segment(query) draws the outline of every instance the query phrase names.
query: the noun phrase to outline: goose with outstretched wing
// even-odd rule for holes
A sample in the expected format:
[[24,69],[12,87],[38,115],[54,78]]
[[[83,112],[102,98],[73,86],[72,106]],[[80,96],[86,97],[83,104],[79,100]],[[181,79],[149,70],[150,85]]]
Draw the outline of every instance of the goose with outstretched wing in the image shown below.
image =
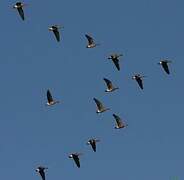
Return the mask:
[[46,167],[40,166],[36,169],[36,173],[37,171],[40,175],[42,179],[43,180],[45,180],[45,170],[49,168]]
[[116,124],[115,129],[120,129],[128,126],[128,124],[125,124],[119,116],[115,114],[113,114],[114,120],[115,118]]
[[143,90],[144,86],[143,88],[143,79],[142,81],[143,77],[144,77],[146,76],[142,76],[139,74],[134,74],[136,75],[132,76],[132,78],[134,81],[135,79],[141,89]]
[[87,48],[93,48],[99,45],[100,44],[95,43],[94,39],[92,38],[93,37],[87,34],[85,34],[85,36],[87,39],[88,43],[86,47]]
[[120,88],[116,87],[114,87],[112,83],[109,79],[105,78],[102,79],[105,81],[107,88],[105,91],[106,92],[111,92],[116,90]]
[[83,154],[81,153],[73,153],[68,156],[68,157],[74,160],[74,161],[78,168],[80,168],[80,161],[79,156]]
[[100,113],[104,112],[108,110],[110,110],[110,109],[103,106],[103,105],[98,99],[94,98],[92,99],[95,101],[97,108],[97,109],[96,113]]
[[96,151],[96,143],[100,141],[101,140],[97,139],[91,138],[93,139],[89,139],[87,143],[87,145],[91,145],[92,148],[95,153]]
[[163,60],[161,61],[157,64],[161,65],[164,70],[167,74],[171,74],[170,73],[169,69],[168,64],[172,62],[168,60]]
[[59,101],[54,100],[51,94],[50,90],[47,90],[47,105],[49,106],[53,105],[57,103],[59,103]]
[[111,54],[108,58],[109,60],[110,58],[116,67],[119,72],[120,70],[119,57],[124,56],[121,54]]
[[53,26],[49,27],[49,31],[52,31],[54,34],[57,41],[58,42],[60,42],[60,34],[59,30],[61,27],[57,25],[51,25]]
[[19,14],[23,21],[24,20],[25,20],[24,12],[23,7],[26,5],[24,3],[20,2],[16,2],[16,3],[13,7],[15,10],[16,8]]

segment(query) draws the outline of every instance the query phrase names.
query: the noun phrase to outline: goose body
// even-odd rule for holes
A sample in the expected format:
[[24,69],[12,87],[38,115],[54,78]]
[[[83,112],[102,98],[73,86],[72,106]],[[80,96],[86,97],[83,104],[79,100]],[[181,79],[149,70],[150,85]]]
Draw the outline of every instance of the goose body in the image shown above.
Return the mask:
[[168,63],[170,63],[172,62],[167,60],[163,60],[158,63],[158,65],[159,63],[167,74],[170,74],[169,67],[168,68]]
[[70,159],[73,159],[77,167],[80,168],[80,161],[79,156],[82,154],[80,153],[73,153],[68,156]]
[[116,67],[118,71],[120,71],[119,58],[120,57],[124,55],[121,54],[111,54],[108,58],[109,60],[110,58]]
[[92,99],[95,101],[97,108],[96,114],[97,113],[101,113],[111,109],[107,108],[106,109],[103,105],[98,99],[94,98]]
[[124,128],[128,126],[128,124],[123,123],[122,120],[118,115],[114,114],[113,113],[114,120],[115,118],[116,124],[115,129],[119,129]]
[[90,35],[86,34],[85,35],[86,39],[87,37],[88,43],[86,47],[87,48],[93,48],[97,46],[98,45],[100,44],[96,44],[94,40]]
[[132,76],[132,79],[137,81],[138,84],[141,89],[143,90],[143,80],[141,79],[145,76],[141,76],[140,74],[135,74],[137,75]]
[[94,152],[96,152],[96,143],[100,141],[100,140],[92,138],[93,139],[89,139],[87,143],[89,146],[90,144]]
[[36,169],[36,173],[37,171],[40,175],[42,179],[43,180],[45,180],[45,170],[49,168],[46,167],[40,166]]
[[50,90],[47,90],[47,105],[49,106],[59,103],[59,101],[55,101],[52,96]]
[[52,31],[53,32],[55,37],[58,43],[59,41],[60,43],[60,34],[59,29],[62,28],[57,25],[52,25],[54,26],[49,27],[49,31]]
[[23,21],[24,20],[25,20],[24,12],[23,8],[24,4],[21,2],[17,2],[13,7],[15,10],[16,8],[19,14]]
[[106,92],[112,92],[120,88],[117,87],[114,87],[112,83],[109,79],[105,78],[102,79],[105,81],[107,88],[105,91]]

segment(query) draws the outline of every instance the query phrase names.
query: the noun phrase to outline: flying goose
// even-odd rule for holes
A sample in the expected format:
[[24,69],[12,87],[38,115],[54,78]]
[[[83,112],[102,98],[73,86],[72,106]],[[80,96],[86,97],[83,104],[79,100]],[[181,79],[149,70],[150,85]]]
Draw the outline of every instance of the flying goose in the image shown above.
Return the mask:
[[97,108],[96,114],[97,113],[101,113],[111,109],[107,108],[106,109],[103,105],[98,99],[94,98],[92,99],[95,101]]
[[111,92],[116,90],[120,88],[116,87],[114,87],[112,83],[109,79],[105,78],[102,79],[105,81],[105,82],[107,86],[107,90],[106,88],[105,92]]
[[37,171],[40,175],[42,179],[43,180],[45,180],[45,171],[44,173],[45,169],[49,169],[46,167],[40,166],[36,169],[36,173]]
[[120,71],[119,58],[120,57],[124,55],[121,54],[112,54],[107,58],[110,59],[111,59],[115,65],[118,71]]
[[144,76],[139,75],[141,74],[134,74],[136,75],[132,76],[132,79],[137,81],[138,84],[141,89],[143,89],[143,83],[142,78],[146,77]]
[[90,35],[86,34],[85,35],[86,39],[87,37],[88,43],[86,47],[87,48],[93,48],[99,45],[100,44],[96,44],[94,40]]
[[121,119],[118,115],[114,114],[113,115],[114,119],[115,117],[116,123],[115,129],[120,129],[128,126],[128,124],[123,123]]
[[60,35],[59,30],[61,27],[57,25],[51,25],[53,26],[49,27],[49,31],[52,31],[54,34],[57,41],[58,43],[60,40]]
[[164,70],[167,74],[170,74],[169,67],[168,68],[168,63],[170,63],[172,62],[167,60],[163,60],[161,61],[157,64],[161,65]]
[[92,148],[95,153],[96,151],[96,143],[100,141],[101,140],[97,139],[91,138],[93,139],[89,139],[87,143],[87,145],[91,145]]
[[19,14],[22,19],[22,20],[26,20],[25,19],[23,8],[25,5],[24,3],[20,2],[16,2],[16,4],[12,7],[15,9],[17,9]]
[[50,90],[47,90],[47,105],[49,106],[53,105],[57,103],[59,103],[59,101],[55,101],[52,97],[51,92],[50,94]]
[[80,167],[80,161],[79,156],[83,154],[81,153],[73,153],[68,156],[71,160],[72,158],[79,169]]

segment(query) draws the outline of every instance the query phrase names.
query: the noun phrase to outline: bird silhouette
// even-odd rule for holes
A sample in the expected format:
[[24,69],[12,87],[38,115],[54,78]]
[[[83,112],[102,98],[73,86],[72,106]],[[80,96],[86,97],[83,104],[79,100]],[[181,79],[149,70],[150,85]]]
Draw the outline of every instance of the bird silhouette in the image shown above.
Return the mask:
[[162,66],[162,67],[167,74],[171,74],[170,73],[169,69],[168,64],[172,62],[167,60],[163,60],[158,63],[158,64]]
[[78,168],[80,168],[80,161],[79,156],[83,154],[81,153],[73,153],[68,156],[68,157],[74,160],[74,161]]
[[141,74],[137,74],[133,76],[132,75],[132,79],[137,81],[138,84],[141,89],[143,90],[143,82],[142,78],[146,77],[144,76],[139,75]]
[[19,14],[23,21],[24,20],[25,20],[24,12],[23,7],[26,5],[24,3],[20,2],[16,2],[16,3],[13,7],[15,10],[16,8]]
[[120,88],[117,87],[114,87],[112,83],[109,79],[105,78],[102,79],[105,81],[107,88],[105,91],[106,92],[112,92]]
[[93,48],[99,45],[100,44],[95,43],[94,39],[89,35],[87,34],[85,34],[86,39],[87,37],[88,43],[86,47],[87,48]]
[[115,65],[118,71],[120,71],[119,58],[120,57],[124,55],[121,54],[112,54],[107,58],[110,59],[111,59]]
[[118,115],[114,114],[113,115],[114,119],[115,117],[116,124],[115,129],[119,129],[124,128],[128,126],[128,124],[123,123],[122,120]]
[[42,179],[43,180],[45,180],[45,170],[49,168],[46,167],[40,166],[36,169],[36,173],[37,171],[40,175]]
[[53,26],[49,27],[49,31],[52,31],[54,34],[57,41],[58,42],[60,42],[60,34],[59,29],[61,29],[61,27],[57,25],[51,25]]
[[87,143],[87,145],[91,145],[92,148],[95,153],[96,151],[96,143],[100,141],[101,140],[97,139],[91,138],[93,139],[89,139]]
[[52,96],[50,90],[47,90],[47,104],[46,105],[50,106],[55,104],[58,103],[59,103],[59,101],[55,101]]
[[92,99],[95,101],[97,108],[96,114],[97,113],[101,113],[111,109],[107,108],[106,109],[103,105],[98,99],[94,98]]

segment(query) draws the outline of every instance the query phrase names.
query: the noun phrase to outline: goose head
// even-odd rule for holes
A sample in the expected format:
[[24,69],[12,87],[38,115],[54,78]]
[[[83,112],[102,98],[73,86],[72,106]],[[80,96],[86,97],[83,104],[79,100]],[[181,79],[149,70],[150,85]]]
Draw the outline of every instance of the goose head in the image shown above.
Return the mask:
[[73,155],[71,153],[68,157],[71,159],[72,157],[73,159]]

